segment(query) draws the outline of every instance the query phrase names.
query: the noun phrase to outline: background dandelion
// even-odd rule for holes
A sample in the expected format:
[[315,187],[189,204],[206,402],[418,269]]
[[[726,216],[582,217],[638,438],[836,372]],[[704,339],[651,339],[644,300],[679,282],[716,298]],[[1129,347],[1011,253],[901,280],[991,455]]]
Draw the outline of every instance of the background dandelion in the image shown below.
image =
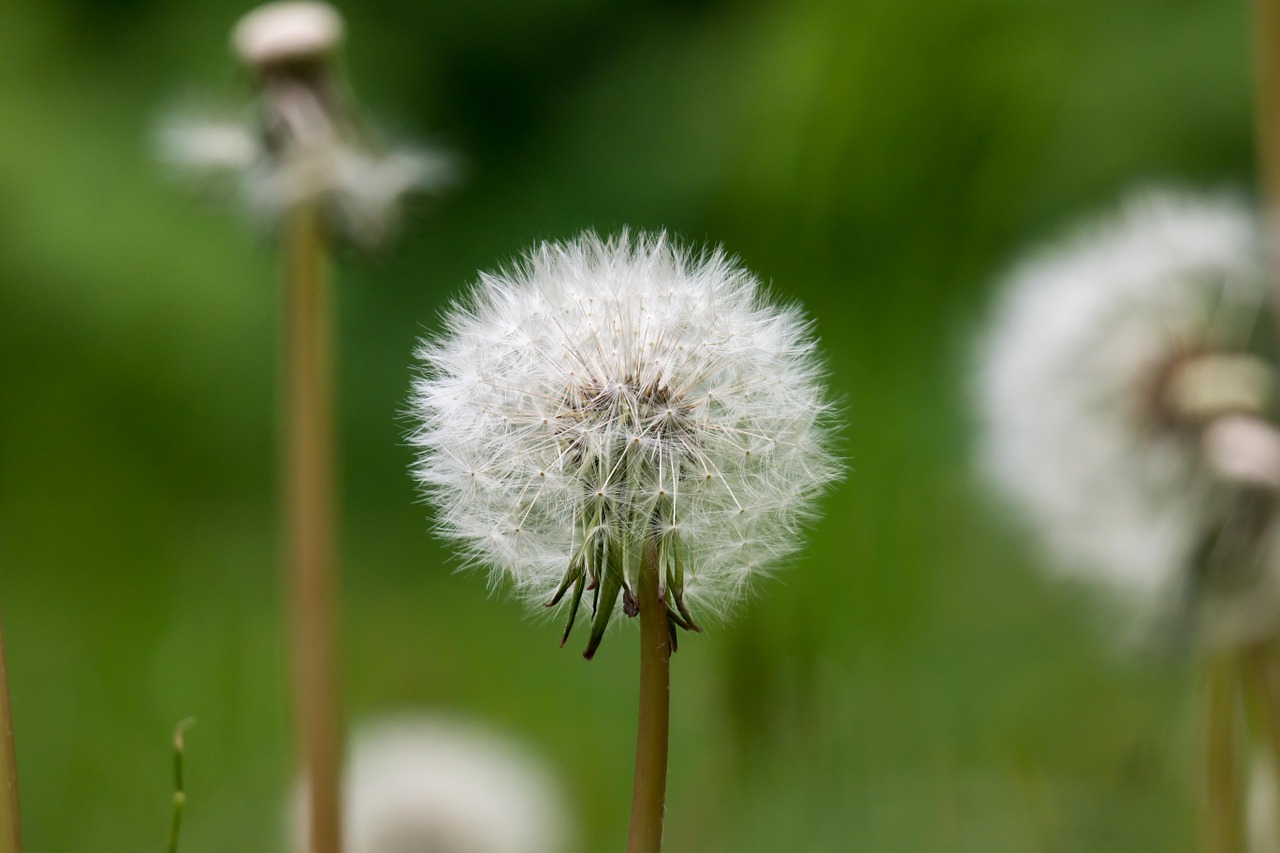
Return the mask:
[[[572,819],[554,771],[519,744],[478,724],[421,714],[369,720],[354,728],[344,785],[345,847],[351,853],[416,853],[422,851],[470,853],[568,853],[574,848]],[[307,798],[301,790],[295,793],[290,816],[292,850],[307,851]]]
[[[1050,546],[1052,559],[1066,571],[1079,573],[1118,591],[1149,623],[1162,618],[1164,629],[1248,636],[1271,630],[1277,607],[1269,580],[1275,560],[1265,556],[1231,557],[1249,566],[1200,566],[1201,552],[1218,528],[1242,525],[1252,503],[1239,504],[1238,486],[1207,461],[1227,457],[1234,429],[1217,418],[1229,413],[1268,414],[1275,380],[1267,361],[1270,337],[1269,301],[1257,218],[1241,203],[1174,192],[1149,191],[1130,196],[1115,215],[1091,223],[1063,244],[1041,249],[1011,273],[982,348],[977,397],[983,423],[982,454],[987,471]],[[1232,585],[1219,574],[1247,572],[1262,563],[1260,578],[1235,585],[1248,589],[1248,602],[1209,625],[1202,625],[1207,598]]]

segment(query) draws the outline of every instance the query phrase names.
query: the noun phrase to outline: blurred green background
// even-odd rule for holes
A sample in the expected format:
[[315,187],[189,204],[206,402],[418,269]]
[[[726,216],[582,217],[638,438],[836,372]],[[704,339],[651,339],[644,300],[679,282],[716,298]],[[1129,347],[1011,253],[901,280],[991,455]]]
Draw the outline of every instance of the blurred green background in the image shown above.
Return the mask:
[[[1126,655],[1092,594],[1043,579],[1037,552],[974,482],[965,394],[970,354],[995,274],[1029,244],[1148,180],[1249,191],[1252,178],[1247,4],[1206,0],[613,0],[369,0],[349,7],[348,69],[365,108],[394,128],[436,138],[467,157],[467,183],[416,217],[394,252],[339,260],[344,500],[344,673],[350,718],[419,706],[469,716],[510,732],[556,762],[582,825],[583,851],[621,850],[628,810],[635,710],[634,628],[616,633],[592,664],[556,647],[558,631],[455,567],[407,477],[405,404],[414,338],[438,328],[439,309],[482,269],[505,263],[533,241],[631,225],[721,243],[814,315],[845,412],[850,477],[829,497],[805,553],[732,620],[683,643],[674,667],[669,851],[1190,851],[1194,848],[1193,673],[1185,663]],[[0,5],[0,599],[11,666],[27,840],[30,851],[161,850],[169,819],[169,732],[190,714],[186,852],[281,850],[289,761],[273,486],[277,287],[270,244],[231,212],[194,199],[151,159],[150,133],[165,107],[193,96],[235,105],[248,94],[226,51],[228,29],[247,5],[216,0],[35,0]]]

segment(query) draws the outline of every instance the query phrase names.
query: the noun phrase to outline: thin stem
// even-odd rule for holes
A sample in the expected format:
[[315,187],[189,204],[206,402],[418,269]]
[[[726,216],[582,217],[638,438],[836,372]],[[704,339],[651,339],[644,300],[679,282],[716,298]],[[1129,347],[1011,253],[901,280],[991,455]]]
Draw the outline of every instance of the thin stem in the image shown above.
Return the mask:
[[[1265,233],[1271,259],[1271,279],[1276,301],[1280,305],[1280,261],[1276,253],[1280,246],[1280,125],[1280,0],[1253,0],[1254,8],[1255,126],[1258,169],[1265,203]],[[1280,324],[1280,312],[1273,312],[1275,321]]]
[[8,686],[7,668],[5,659],[2,630],[0,630],[0,853],[21,853],[21,833],[16,758],[13,733],[13,723]]
[[[1280,688],[1276,681],[1275,639],[1269,639],[1252,644],[1242,652],[1243,680],[1248,700],[1247,706],[1255,733],[1270,761],[1269,773],[1280,781]],[[1268,813],[1280,803],[1267,803]]]
[[1202,808],[1204,845],[1206,853],[1243,853],[1243,843],[1239,784],[1236,765],[1237,674],[1234,661],[1226,655],[1220,655],[1209,662],[1205,691],[1206,702],[1203,735],[1203,762],[1204,784]]
[[184,738],[186,730],[194,724],[194,719],[189,718],[179,723],[176,728],[173,739],[174,754],[173,759],[174,781],[173,809],[167,853],[177,853],[183,814],[186,800],[183,768],[185,748]]
[[631,822],[626,853],[659,853],[661,845],[668,759],[670,668],[671,643],[666,604],[662,597],[656,546],[651,541],[645,545],[637,587],[640,625],[640,683],[637,746]]
[[285,237],[286,290],[285,307],[285,487],[288,569],[291,580],[294,687],[294,716],[299,733],[299,748],[308,781],[311,853],[341,853],[339,730],[334,642],[335,526],[336,513],[332,397],[332,364],[328,274],[324,226],[319,210],[306,205],[290,216]]

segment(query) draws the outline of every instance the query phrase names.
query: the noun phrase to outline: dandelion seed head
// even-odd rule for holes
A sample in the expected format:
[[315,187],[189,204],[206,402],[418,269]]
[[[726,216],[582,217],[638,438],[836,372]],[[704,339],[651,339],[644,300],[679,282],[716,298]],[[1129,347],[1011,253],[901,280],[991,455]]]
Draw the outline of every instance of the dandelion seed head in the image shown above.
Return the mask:
[[234,52],[245,65],[257,69],[276,64],[322,59],[336,51],[342,43],[345,28],[341,16],[331,5],[313,0],[279,0],[255,8],[240,19],[233,31],[231,41]]
[[713,612],[731,605],[752,579],[796,549],[802,525],[839,469],[830,450],[830,408],[810,326],[798,309],[770,304],[754,276],[718,251],[696,255],[672,245],[665,235],[624,235],[605,242],[589,233],[570,243],[543,243],[505,274],[482,276],[471,297],[450,312],[444,337],[423,343],[417,353],[426,370],[414,387],[413,410],[421,425],[411,438],[420,453],[414,472],[437,511],[439,526],[473,561],[489,566],[533,599],[545,600],[579,571],[594,583],[617,571],[620,585],[632,588],[644,543],[654,542],[670,589]]
[[[364,725],[354,736],[344,780],[344,848],[351,853],[562,853],[573,848],[572,824],[559,783],[542,763],[516,744],[474,725],[426,716],[405,716]],[[300,852],[310,849],[307,840],[307,798],[302,785],[294,796],[291,818],[293,849]]]
[[239,59],[253,72],[258,98],[250,116],[233,120],[185,109],[162,117],[156,132],[157,157],[186,177],[204,183],[223,195],[233,190],[252,219],[272,227],[299,208],[310,207],[321,211],[332,234],[366,250],[384,245],[397,228],[410,198],[438,193],[453,184],[457,175],[453,156],[421,144],[384,145],[358,116],[332,61],[343,40],[343,21],[333,6],[309,0],[284,0],[254,9],[239,21],[231,38]]
[[[1206,200],[1167,192],[1149,192],[1129,200],[1119,215],[1037,255],[1012,270],[982,348],[976,390],[983,420],[982,459],[987,472],[1045,538],[1059,568],[1108,585],[1133,601],[1167,605],[1188,582],[1187,569],[1211,525],[1221,522],[1225,499],[1220,484],[1202,461],[1199,425],[1186,422],[1189,406],[1170,406],[1188,382],[1207,390],[1215,407],[1231,404],[1231,390],[1214,390],[1218,373],[1249,377],[1247,369],[1234,367],[1254,346],[1266,293],[1256,220],[1243,206],[1226,199]],[[1218,443],[1231,451],[1240,445],[1236,431]]]

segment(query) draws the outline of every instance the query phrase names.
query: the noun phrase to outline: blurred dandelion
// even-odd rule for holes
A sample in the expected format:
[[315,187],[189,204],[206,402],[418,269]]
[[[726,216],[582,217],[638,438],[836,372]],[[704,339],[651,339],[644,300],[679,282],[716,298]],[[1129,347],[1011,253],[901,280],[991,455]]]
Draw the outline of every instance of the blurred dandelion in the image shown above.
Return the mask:
[[816,498],[839,472],[829,442],[831,412],[809,324],[796,308],[769,305],[756,278],[718,251],[696,255],[673,246],[664,234],[635,237],[625,234],[606,242],[588,233],[569,243],[540,245],[507,273],[482,276],[471,298],[450,313],[444,337],[423,344],[417,353],[427,371],[414,387],[413,408],[422,425],[411,439],[421,451],[415,473],[437,509],[440,527],[474,562],[492,567],[494,579],[509,578],[527,598],[568,609],[562,645],[573,627],[584,594],[591,593],[592,626],[584,656],[594,656],[617,605],[641,621],[641,726],[630,850],[658,849],[666,762],[667,666],[678,628],[699,630],[689,606],[716,611],[732,606],[773,564],[795,550]]
[[[394,718],[364,725],[355,733],[344,781],[345,849],[352,853],[564,853],[573,848],[571,819],[559,783],[544,765],[518,745],[481,728],[454,721],[421,715]],[[301,788],[295,796],[292,817],[293,849],[302,853],[308,849],[307,797]]]
[[404,200],[412,193],[439,188],[449,171],[442,155],[425,149],[384,150],[365,131],[334,61],[344,38],[344,21],[330,5],[309,0],[290,0],[263,5],[245,15],[234,27],[231,46],[253,80],[258,95],[249,120],[176,115],[161,125],[158,142],[162,157],[186,173],[236,191],[252,212],[278,229],[283,263],[284,414],[282,483],[293,666],[293,709],[300,760],[309,775],[309,842],[314,853],[339,853],[341,848],[340,733],[335,642],[337,569],[337,504],[329,253],[336,239],[367,249],[385,242],[399,220]]
[[1244,207],[1230,201],[1152,191],[1132,198],[1118,216],[1079,234],[1064,246],[1041,251],[1010,275],[981,354],[977,395],[984,424],[980,449],[986,470],[1049,545],[1056,566],[1110,587],[1148,618],[1197,632],[1201,641],[1235,643],[1271,631],[1280,604],[1279,565],[1266,544],[1271,539],[1271,500],[1280,472],[1276,432],[1264,419],[1272,407],[1274,374],[1261,352],[1270,342],[1266,287],[1256,220]]
[[454,157],[421,144],[386,145],[361,121],[342,82],[333,75],[327,61],[341,45],[345,28],[333,8],[313,2],[281,2],[261,7],[242,19],[232,38],[237,57],[252,71],[263,93],[257,110],[240,117],[189,108],[176,110],[161,119],[156,134],[157,155],[181,176],[200,182],[221,195],[237,195],[253,219],[273,225],[301,206],[315,207],[323,213],[329,233],[366,250],[383,245],[401,222],[405,203],[414,196],[437,193],[454,183]]
[[[1280,608],[1280,553],[1275,512],[1280,485],[1280,433],[1273,422],[1276,379],[1260,229],[1255,217],[1237,203],[1166,193],[1144,193],[1128,202],[1119,216],[1022,265],[1012,274],[981,356],[979,400],[984,418],[983,459],[992,477],[1019,506],[1048,544],[1058,565],[1120,592],[1147,625],[1165,625],[1179,641],[1194,641],[1204,667],[1202,829],[1207,850],[1238,851],[1245,842],[1237,756],[1240,703],[1245,698],[1258,745],[1280,759],[1280,696],[1275,679],[1274,647]],[[1261,822],[1260,782],[1254,781],[1250,811],[1255,835]]]

